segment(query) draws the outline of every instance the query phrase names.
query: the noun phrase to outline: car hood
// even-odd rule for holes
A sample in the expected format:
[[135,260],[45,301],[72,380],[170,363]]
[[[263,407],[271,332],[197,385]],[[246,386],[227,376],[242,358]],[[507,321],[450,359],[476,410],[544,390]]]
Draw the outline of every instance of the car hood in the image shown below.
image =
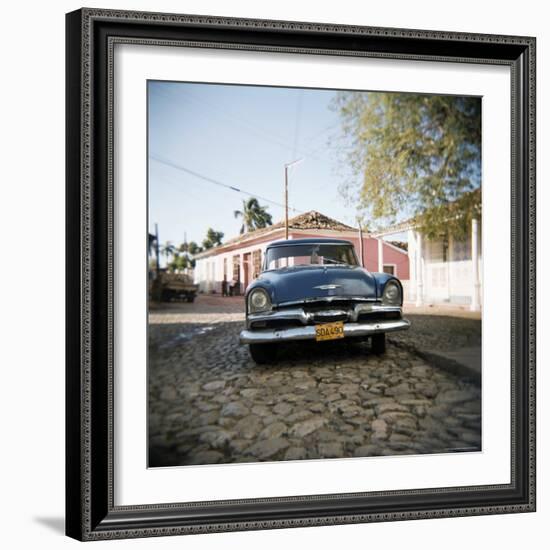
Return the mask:
[[275,304],[335,296],[348,297],[361,297],[369,299],[374,299],[378,296],[375,278],[363,268],[355,266],[321,266],[317,267],[305,266],[297,266],[264,272],[259,279],[270,287],[272,299]]

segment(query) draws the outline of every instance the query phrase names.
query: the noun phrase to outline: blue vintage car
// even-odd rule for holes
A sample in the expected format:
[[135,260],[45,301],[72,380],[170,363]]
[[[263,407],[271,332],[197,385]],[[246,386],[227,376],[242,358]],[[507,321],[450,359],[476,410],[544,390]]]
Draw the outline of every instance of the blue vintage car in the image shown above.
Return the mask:
[[400,281],[394,276],[384,273],[371,273],[359,265],[352,242],[344,240],[319,238],[278,241],[270,244],[266,250],[262,273],[246,290],[246,328],[240,334],[240,343],[249,345],[251,355],[256,363],[272,362],[276,357],[278,344],[287,341],[313,340],[320,341],[344,338],[370,338],[373,353],[384,354],[386,347],[385,333],[409,328],[410,322],[402,317],[403,290]]

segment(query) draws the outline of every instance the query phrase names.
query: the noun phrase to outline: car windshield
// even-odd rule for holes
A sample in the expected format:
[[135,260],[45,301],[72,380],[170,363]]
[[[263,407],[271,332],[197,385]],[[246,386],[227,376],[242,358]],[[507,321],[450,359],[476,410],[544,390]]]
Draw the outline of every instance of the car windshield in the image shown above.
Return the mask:
[[337,243],[313,243],[307,244],[286,245],[270,248],[266,251],[265,270],[271,270],[285,267],[302,266],[333,265],[344,265],[357,266],[358,262],[352,245]]

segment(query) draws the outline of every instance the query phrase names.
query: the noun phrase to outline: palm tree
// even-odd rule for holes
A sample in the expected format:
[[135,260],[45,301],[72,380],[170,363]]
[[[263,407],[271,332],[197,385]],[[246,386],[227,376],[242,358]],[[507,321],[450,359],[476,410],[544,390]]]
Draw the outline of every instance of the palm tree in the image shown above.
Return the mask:
[[156,240],[156,236],[150,233],[148,233],[148,256],[152,256],[154,251],[155,251]]
[[221,245],[224,234],[223,232],[217,231],[212,228],[208,228],[206,237],[202,243],[204,249],[209,249]]
[[168,259],[172,256],[173,256],[176,251],[176,247],[169,241],[167,241],[161,248],[161,252],[166,258],[168,263]]
[[249,231],[254,231],[255,229],[264,228],[272,224],[272,216],[267,211],[267,207],[261,206],[256,198],[252,197],[251,198],[243,202],[243,209],[234,211],[235,218],[241,217],[243,222],[239,232],[242,234]]
[[190,243],[189,241],[188,249],[189,253],[193,256],[201,252],[202,252],[202,247],[199,246],[195,241],[191,241]]

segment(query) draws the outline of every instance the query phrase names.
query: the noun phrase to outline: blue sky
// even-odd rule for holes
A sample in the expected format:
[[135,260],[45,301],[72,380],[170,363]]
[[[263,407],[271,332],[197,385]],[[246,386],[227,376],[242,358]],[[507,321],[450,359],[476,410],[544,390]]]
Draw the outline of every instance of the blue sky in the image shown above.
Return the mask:
[[[282,204],[284,200],[284,164],[299,158],[305,159],[290,170],[289,205],[301,212],[316,210],[350,225],[355,225],[356,210],[346,205],[337,188],[343,179],[335,147],[328,142],[338,136],[340,131],[338,114],[329,108],[335,92],[328,90],[320,90],[151,81],[149,88],[149,230],[153,232],[155,222],[159,224],[159,235],[161,242],[171,241],[179,244],[185,238],[201,243],[209,226],[224,232],[226,240],[238,234],[241,224],[232,211],[242,208],[242,201],[250,196],[201,179],[199,175]],[[267,205],[275,223],[284,218],[284,207],[260,199],[260,204]]]

